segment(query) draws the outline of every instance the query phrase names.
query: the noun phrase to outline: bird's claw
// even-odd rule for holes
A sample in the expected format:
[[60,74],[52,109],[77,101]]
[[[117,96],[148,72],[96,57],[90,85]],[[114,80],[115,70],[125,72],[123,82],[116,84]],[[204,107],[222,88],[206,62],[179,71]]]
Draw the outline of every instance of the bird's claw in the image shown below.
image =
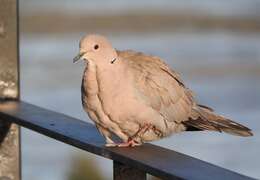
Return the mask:
[[132,147],[139,146],[142,144],[132,139],[129,140],[127,142],[119,143],[108,143],[104,146],[109,147]]

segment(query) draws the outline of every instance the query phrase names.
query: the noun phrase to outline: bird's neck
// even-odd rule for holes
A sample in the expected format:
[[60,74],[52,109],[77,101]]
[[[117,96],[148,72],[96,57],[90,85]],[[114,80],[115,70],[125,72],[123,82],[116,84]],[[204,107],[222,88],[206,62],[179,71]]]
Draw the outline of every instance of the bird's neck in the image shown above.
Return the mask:
[[124,77],[122,77],[125,73],[125,68],[124,64],[120,59],[116,59],[113,63],[110,63],[105,66],[97,66],[97,79],[102,89],[106,89],[107,92],[114,91],[112,92],[116,92],[120,86]]

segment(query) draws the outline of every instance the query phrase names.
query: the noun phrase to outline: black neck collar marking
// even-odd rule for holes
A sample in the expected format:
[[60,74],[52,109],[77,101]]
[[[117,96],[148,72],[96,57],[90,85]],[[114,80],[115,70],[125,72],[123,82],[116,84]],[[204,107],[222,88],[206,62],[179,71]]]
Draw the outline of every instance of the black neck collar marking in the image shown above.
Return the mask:
[[113,64],[117,59],[118,58],[115,58],[109,63]]

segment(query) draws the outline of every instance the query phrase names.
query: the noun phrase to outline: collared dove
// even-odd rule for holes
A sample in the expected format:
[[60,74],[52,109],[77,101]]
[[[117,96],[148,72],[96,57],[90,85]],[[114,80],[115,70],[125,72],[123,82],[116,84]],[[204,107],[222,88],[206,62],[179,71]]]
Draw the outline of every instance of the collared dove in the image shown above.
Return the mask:
[[[196,103],[192,91],[186,87],[180,76],[158,57],[147,55],[139,52],[131,51],[119,51],[113,48],[111,44],[105,37],[98,35],[89,35],[80,40],[80,53],[74,58],[74,62],[80,59],[84,59],[86,63],[86,67],[84,71],[81,90],[82,94],[82,103],[85,110],[93,121],[100,132],[105,137],[107,146],[115,146],[124,147],[140,145],[145,142],[156,140],[170,135],[176,133],[189,130],[205,130],[223,132],[240,136],[251,136],[253,135],[250,129],[244,126],[222,116],[215,114],[211,108]],[[117,136],[123,141],[120,143],[115,143],[112,138],[112,134]]]

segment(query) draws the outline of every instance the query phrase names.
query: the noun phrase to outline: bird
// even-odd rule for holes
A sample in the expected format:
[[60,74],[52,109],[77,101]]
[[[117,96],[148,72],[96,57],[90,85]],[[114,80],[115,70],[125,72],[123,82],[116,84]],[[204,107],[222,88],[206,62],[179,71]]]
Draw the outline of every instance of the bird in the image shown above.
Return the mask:
[[[210,131],[223,132],[234,135],[246,137],[253,136],[251,129],[215,113],[213,109],[207,106],[197,103],[193,92],[185,84],[178,73],[165,63],[160,57],[154,56],[131,50],[125,50],[121,51],[114,48],[108,39],[101,35],[91,34],[85,36],[80,40],[79,47],[79,53],[73,60],[74,63],[80,60],[84,60],[85,67],[82,79],[81,92],[82,106],[99,131],[104,137],[106,142],[105,146],[111,147],[131,147],[138,146],[144,143],[154,141],[178,133],[186,131]],[[114,140],[116,136],[120,139],[119,143]]]

